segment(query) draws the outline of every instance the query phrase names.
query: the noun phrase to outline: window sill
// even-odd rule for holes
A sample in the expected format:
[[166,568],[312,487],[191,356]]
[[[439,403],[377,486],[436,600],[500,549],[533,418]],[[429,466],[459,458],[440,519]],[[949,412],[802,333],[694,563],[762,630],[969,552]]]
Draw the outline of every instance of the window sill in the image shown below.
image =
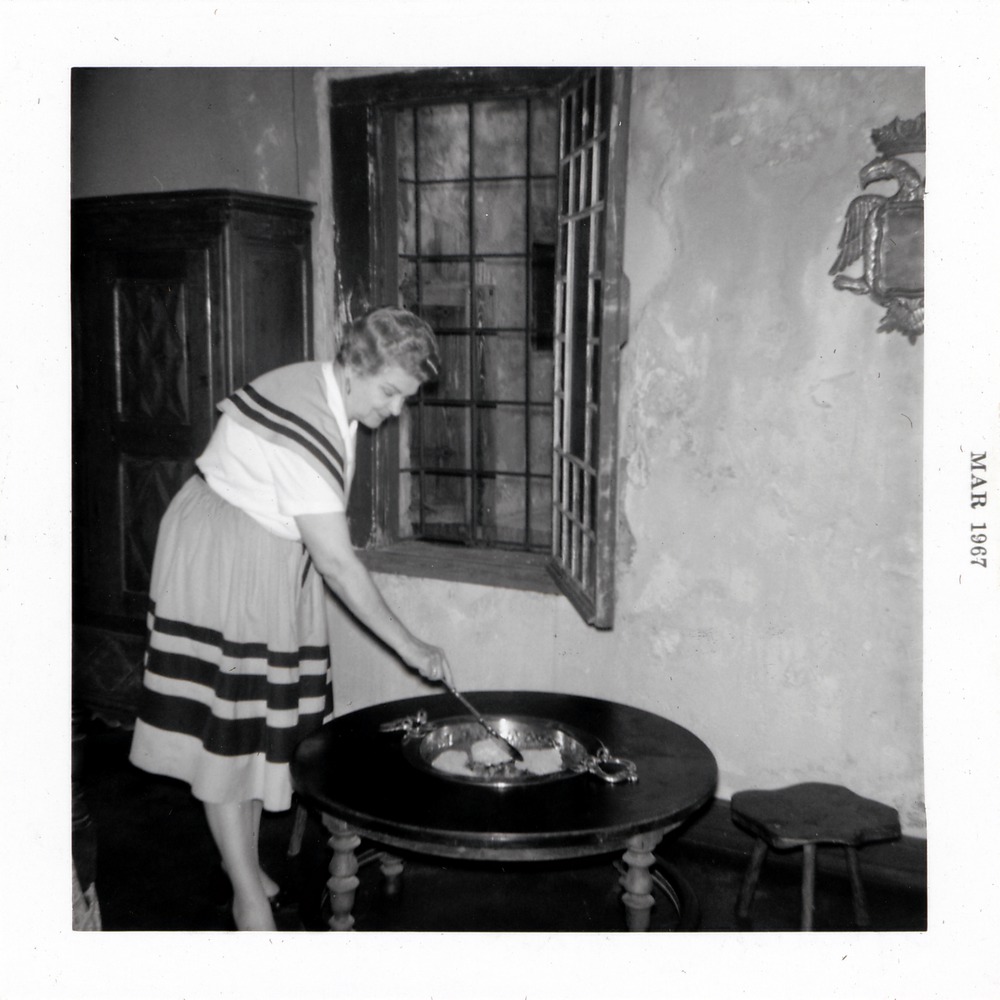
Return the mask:
[[435,579],[558,595],[560,591],[547,569],[549,556],[541,554],[455,547],[416,541],[407,541],[379,549],[359,550],[358,555],[370,572]]

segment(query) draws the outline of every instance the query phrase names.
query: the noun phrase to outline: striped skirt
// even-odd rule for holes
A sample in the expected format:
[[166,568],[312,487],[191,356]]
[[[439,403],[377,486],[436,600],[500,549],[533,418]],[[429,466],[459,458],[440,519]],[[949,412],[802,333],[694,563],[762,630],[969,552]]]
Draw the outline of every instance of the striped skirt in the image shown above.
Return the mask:
[[140,706],[129,759],[141,769],[186,781],[197,799],[214,803],[260,799],[268,810],[286,810],[291,804],[289,761],[298,742],[333,716],[332,688],[323,581],[299,542],[278,538],[218,496],[197,475],[188,481],[171,503],[160,525],[150,589],[149,636]]

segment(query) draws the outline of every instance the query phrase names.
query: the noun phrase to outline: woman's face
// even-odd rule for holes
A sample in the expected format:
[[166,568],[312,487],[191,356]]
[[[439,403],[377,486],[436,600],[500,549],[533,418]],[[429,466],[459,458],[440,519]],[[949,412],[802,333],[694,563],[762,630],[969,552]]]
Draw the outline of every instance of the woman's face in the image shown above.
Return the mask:
[[350,375],[350,391],[345,400],[348,418],[359,422],[372,429],[378,428],[389,417],[398,417],[408,397],[416,393],[420,386],[420,381],[395,364],[389,364],[376,374],[367,375],[352,371]]

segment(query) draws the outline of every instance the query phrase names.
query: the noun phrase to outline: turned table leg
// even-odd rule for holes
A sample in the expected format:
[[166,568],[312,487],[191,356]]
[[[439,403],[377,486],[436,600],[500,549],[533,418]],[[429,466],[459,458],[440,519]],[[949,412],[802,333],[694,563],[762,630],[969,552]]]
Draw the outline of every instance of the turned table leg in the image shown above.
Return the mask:
[[329,866],[330,876],[327,883],[330,895],[331,915],[329,922],[331,930],[346,931],[353,927],[354,919],[351,913],[359,880],[357,876],[358,866],[355,850],[360,844],[360,838],[346,822],[324,815],[323,824],[331,835],[328,843],[333,852]]
[[627,849],[623,857],[626,866],[626,873],[620,878],[620,883],[624,890],[622,897],[626,910],[627,927],[629,931],[648,931],[654,898],[652,893],[653,879],[649,870],[655,859],[653,851],[662,838],[665,831],[653,831],[632,837],[627,842]]
[[399,892],[401,885],[401,878],[404,867],[403,861],[394,855],[382,852],[380,867],[383,878],[383,888],[386,895],[393,896]]

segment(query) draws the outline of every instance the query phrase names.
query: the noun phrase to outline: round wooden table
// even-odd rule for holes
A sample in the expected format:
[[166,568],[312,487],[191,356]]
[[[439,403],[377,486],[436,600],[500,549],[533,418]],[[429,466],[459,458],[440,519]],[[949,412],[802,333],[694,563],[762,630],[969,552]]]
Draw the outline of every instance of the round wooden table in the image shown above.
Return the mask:
[[[600,699],[560,694],[517,691],[468,692],[469,699],[487,716],[524,716],[551,720],[596,738],[614,755],[634,761],[639,778],[636,782],[611,784],[587,773],[500,788],[453,780],[415,765],[402,752],[403,731],[383,732],[382,725],[426,712],[429,722],[468,715],[450,694],[400,700],[373,706],[337,718],[300,743],[291,765],[293,786],[304,803],[318,811],[330,836],[331,929],[350,930],[358,866],[355,851],[364,837],[380,845],[437,857],[491,861],[539,861],[593,856],[624,850],[625,874],[621,880],[629,930],[647,930],[653,901],[651,868],[657,843],[713,797],[718,769],[710,749],[688,730],[652,713]],[[390,881],[399,877],[403,863],[391,855],[381,868]]]

